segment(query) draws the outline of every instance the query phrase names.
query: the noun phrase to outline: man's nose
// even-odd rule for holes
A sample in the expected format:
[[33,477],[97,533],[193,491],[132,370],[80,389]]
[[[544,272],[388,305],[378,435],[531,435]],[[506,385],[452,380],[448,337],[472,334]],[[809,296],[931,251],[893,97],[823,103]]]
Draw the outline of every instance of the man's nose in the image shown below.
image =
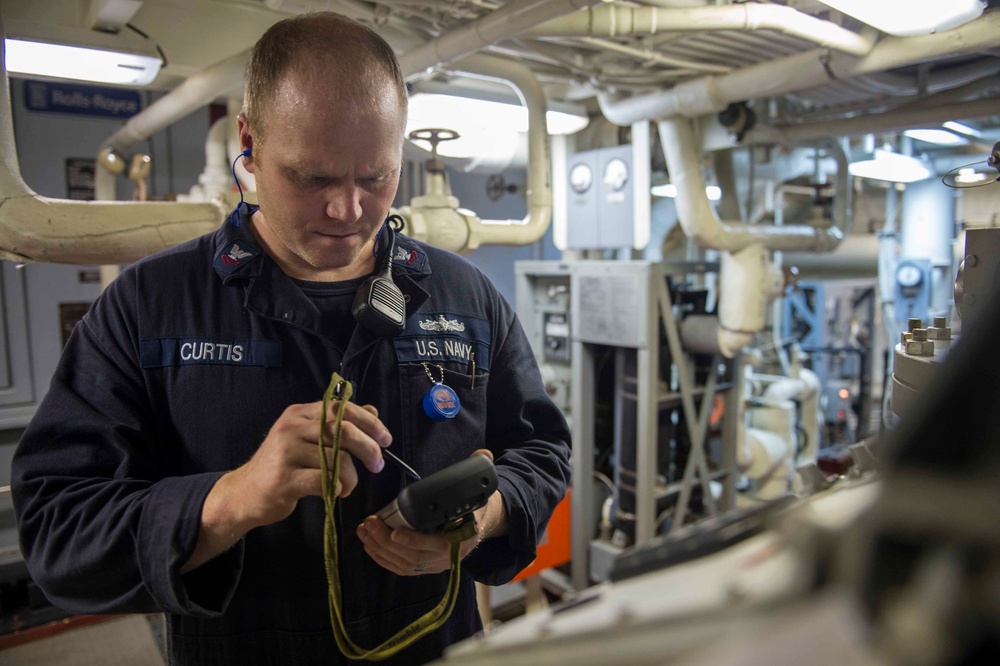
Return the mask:
[[327,201],[327,216],[348,223],[356,222],[362,215],[361,200],[361,189],[351,184],[346,184],[331,188]]

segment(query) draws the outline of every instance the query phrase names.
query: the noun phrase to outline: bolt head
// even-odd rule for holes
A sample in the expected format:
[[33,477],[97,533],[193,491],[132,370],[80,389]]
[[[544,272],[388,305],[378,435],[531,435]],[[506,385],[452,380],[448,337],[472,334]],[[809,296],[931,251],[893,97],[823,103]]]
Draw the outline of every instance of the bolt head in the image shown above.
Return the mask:
[[932,327],[928,329],[928,339],[932,340],[945,341],[951,340],[951,331],[950,327]]
[[912,341],[907,342],[905,348],[906,353],[911,356],[934,356],[934,342],[929,340],[921,341],[910,340]]

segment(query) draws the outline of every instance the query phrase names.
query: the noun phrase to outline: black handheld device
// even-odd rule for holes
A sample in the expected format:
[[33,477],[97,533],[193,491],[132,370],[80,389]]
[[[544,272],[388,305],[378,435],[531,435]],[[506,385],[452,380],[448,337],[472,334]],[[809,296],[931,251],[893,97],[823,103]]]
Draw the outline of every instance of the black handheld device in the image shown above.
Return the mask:
[[477,454],[441,470],[405,487],[394,500],[376,514],[391,528],[406,527],[428,534],[438,531],[447,524],[460,521],[485,504],[497,487],[497,477],[493,463],[487,455]]
[[394,337],[403,331],[405,319],[405,302],[402,292],[393,282],[391,273],[393,256],[395,252],[395,233],[391,225],[387,221],[383,228],[387,236],[387,247],[376,273],[362,284],[356,293],[352,306],[352,313],[358,323],[379,337]]

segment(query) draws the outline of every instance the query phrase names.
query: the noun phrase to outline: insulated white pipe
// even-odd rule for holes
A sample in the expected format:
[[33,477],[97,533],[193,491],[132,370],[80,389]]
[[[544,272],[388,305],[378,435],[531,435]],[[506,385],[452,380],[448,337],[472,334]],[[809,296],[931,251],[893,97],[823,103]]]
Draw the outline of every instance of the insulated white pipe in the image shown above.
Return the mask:
[[879,239],[873,234],[852,234],[846,236],[839,246],[831,253],[784,253],[781,259],[784,265],[797,267],[803,276],[817,278],[875,277],[878,271]]
[[528,157],[526,191],[527,215],[523,220],[479,220],[470,231],[470,237],[477,239],[477,245],[492,244],[527,245],[541,239],[548,228],[552,213],[552,197],[549,136],[547,130],[546,116],[547,106],[543,88],[531,70],[519,63],[484,55],[472,55],[464,58],[454,64],[455,69],[472,76],[499,81],[511,85],[518,94],[528,111]]
[[173,124],[196,109],[209,103],[218,97],[226,95],[242,84],[243,72],[251,51],[247,50],[229,57],[190,77],[170,92],[133,117],[102,144],[102,148],[108,146],[124,152],[153,134]]
[[453,30],[423,45],[410,50],[400,57],[400,63],[405,77],[421,73],[433,66],[450,63],[454,59],[520,34],[539,24],[600,3],[601,0],[513,0],[484,17]]
[[783,280],[771,261],[768,250],[762,245],[755,243],[735,251],[722,254],[719,275],[720,282],[718,308],[719,329],[717,336],[719,350],[726,358],[733,358],[746,346],[753,343],[756,333],[762,330],[766,322],[768,304],[781,292]]
[[843,234],[838,228],[822,229],[803,225],[779,226],[755,226],[719,221],[705,194],[705,184],[700,169],[700,161],[690,121],[679,116],[658,122],[659,134],[671,180],[678,190],[675,202],[680,223],[687,237],[701,247],[733,252],[757,243],[771,250],[799,250],[830,251],[839,244]]
[[799,413],[807,440],[804,448],[797,458],[796,465],[807,461],[815,462],[820,434],[819,430],[820,382],[817,375],[810,370],[801,368],[797,378],[783,378],[769,384],[762,396],[766,402],[782,402],[791,400],[799,403]]
[[[172,246],[215,228],[224,217],[225,211],[214,203],[194,204],[122,202],[89,202],[41,197],[28,188],[20,174],[13,131],[8,81],[5,67],[0,87],[0,259],[16,261],[41,261],[78,264],[115,264],[128,263],[159,250]],[[0,38],[0,60],[3,56],[3,40]]]
[[203,200],[210,201],[224,194],[229,188],[232,182],[232,176],[229,168],[228,155],[228,142],[229,128],[232,123],[228,115],[218,119],[209,129],[206,140],[206,165],[198,180],[199,184],[202,189]]
[[[902,130],[921,125],[938,123],[956,118],[977,118],[997,115],[998,106],[996,98],[991,97],[967,102],[944,105],[931,105],[930,101],[925,102],[925,106],[921,108],[910,108],[878,114],[869,114],[859,117],[783,126],[773,128],[784,141],[799,141],[828,136],[853,136]],[[752,130],[748,137],[752,140]]]
[[607,94],[598,95],[598,99],[602,112],[608,120],[618,125],[626,126],[638,121],[683,115],[693,117],[723,110],[729,103],[785,94],[817,87],[830,81],[917,64],[945,56],[954,57],[973,54],[1000,44],[1000,9],[987,11],[978,19],[949,31],[912,37],[888,37],[877,43],[867,55],[861,58],[817,49],[740,69],[729,74],[704,77],[679,84],[664,92],[619,100]]
[[[843,237],[841,230],[836,227],[821,229],[810,226],[755,226],[719,221],[707,198],[690,121],[681,116],[659,121],[659,134],[671,180],[678,190],[675,200],[679,221],[687,237],[701,247],[724,251],[720,267],[719,330],[717,338],[720,350],[724,356],[732,358],[753,341],[766,322],[767,304],[781,292],[782,280],[770,259],[769,250],[801,250],[828,251],[834,249]],[[846,156],[835,146],[832,153],[838,163],[838,195],[842,199],[835,210],[843,226],[848,224]]]
[[788,6],[747,3],[748,4],[667,9],[652,7],[632,7],[607,4],[589,9],[542,24],[522,34],[523,37],[571,37],[594,36],[614,37],[684,31],[773,30],[809,41],[821,46],[857,56],[868,54],[875,44],[873,36],[855,33],[829,21],[825,21],[798,11]]

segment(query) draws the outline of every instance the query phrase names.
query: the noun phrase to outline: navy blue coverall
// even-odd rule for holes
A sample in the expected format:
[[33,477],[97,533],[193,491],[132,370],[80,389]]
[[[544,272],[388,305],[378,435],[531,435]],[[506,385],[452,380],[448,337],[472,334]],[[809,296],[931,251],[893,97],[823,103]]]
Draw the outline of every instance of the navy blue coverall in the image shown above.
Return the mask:
[[[222,474],[248,461],[287,405],[318,401],[335,369],[355,384],[355,402],[374,405],[393,437],[392,450],[424,476],[467,457],[478,447],[493,451],[510,533],[485,541],[463,561],[460,597],[448,624],[388,662],[414,665],[438,658],[444,647],[481,629],[472,579],[498,585],[529,563],[553,509],[567,490],[569,437],[566,422],[545,393],[528,341],[512,309],[479,270],[461,258],[398,234],[392,272],[407,301],[406,329],[396,339],[378,338],[358,325],[344,350],[320,326],[319,310],[260,248],[247,224],[252,207],[236,210],[217,231],[133,264],[102,295],[71,335],[48,393],[17,448],[12,471],[14,501],[23,552],[31,575],[53,603],[77,613],[166,612],[171,664],[349,664],[339,653],[330,629],[323,555],[323,509],[321,499],[307,496],[288,519],[250,531],[235,547],[185,576],[179,572],[197,544],[203,500]],[[439,603],[449,573],[401,578],[379,567],[364,551],[354,528],[393,499],[405,482],[393,464],[374,475],[358,464],[360,481],[352,495],[338,502],[344,606],[350,635],[361,647],[373,647]],[[460,397],[461,410],[454,419],[435,423],[424,413],[420,401],[432,386],[422,363],[439,372]]]

